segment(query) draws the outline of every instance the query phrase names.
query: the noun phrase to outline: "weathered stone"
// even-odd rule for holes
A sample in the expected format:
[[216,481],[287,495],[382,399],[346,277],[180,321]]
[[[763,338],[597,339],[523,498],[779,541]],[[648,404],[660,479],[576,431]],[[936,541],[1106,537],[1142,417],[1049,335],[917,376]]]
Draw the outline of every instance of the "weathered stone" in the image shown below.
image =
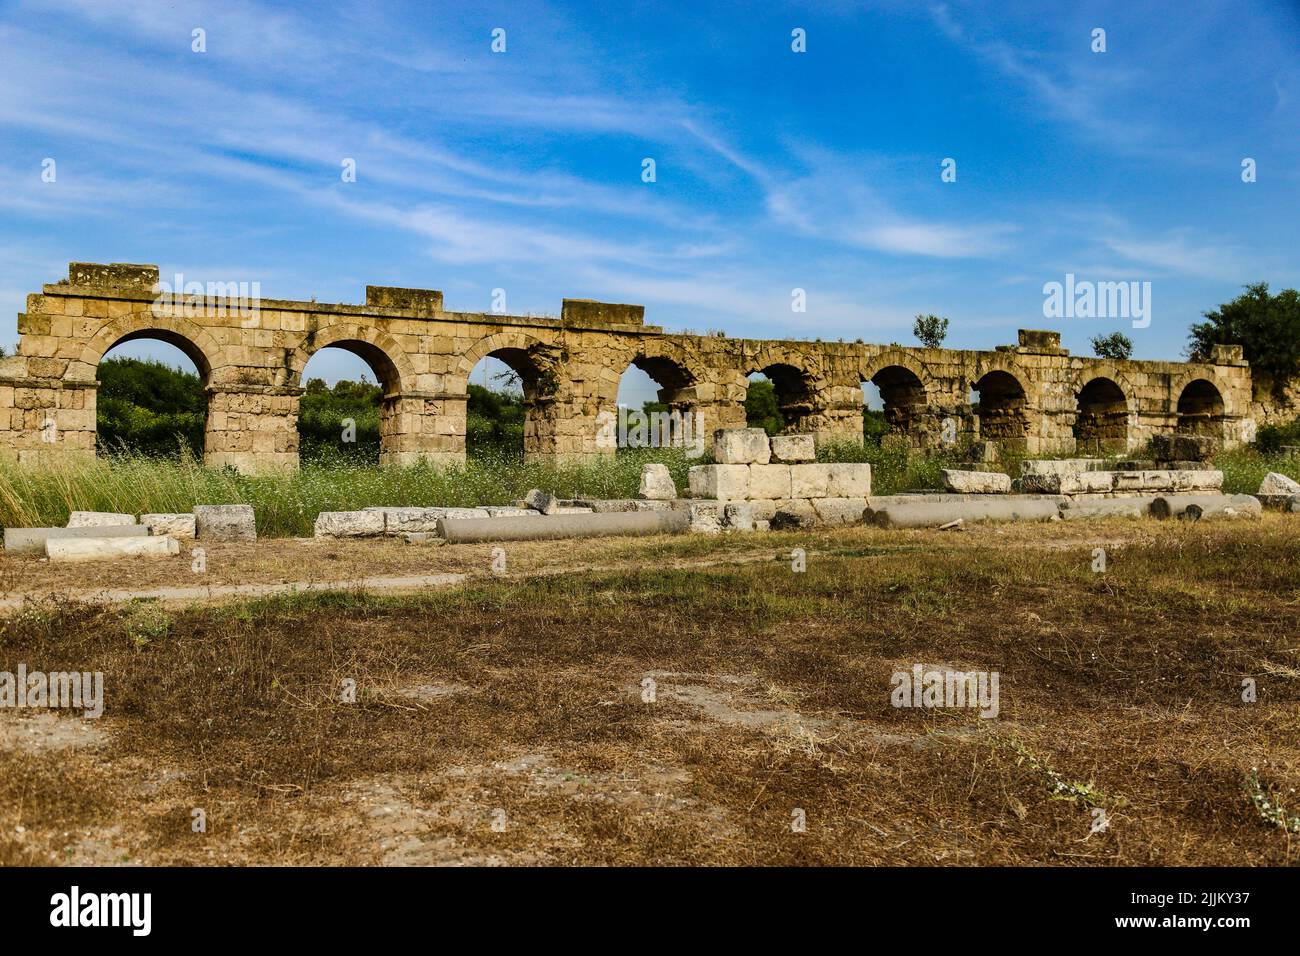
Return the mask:
[[46,541],[46,552],[51,562],[82,562],[128,558],[164,558],[179,554],[179,544],[173,537],[147,536],[74,538],[51,538]]
[[980,494],[1008,494],[1011,490],[1011,481],[1010,476],[1000,472],[982,472],[941,469],[941,476],[945,487],[954,492]]
[[750,471],[748,465],[732,464],[692,466],[687,473],[691,496],[695,498],[723,500],[744,499],[748,497]]
[[1300,494],[1300,484],[1287,476],[1276,472],[1269,472],[1260,483],[1258,494],[1263,495],[1291,495]]
[[789,464],[755,464],[749,466],[749,480],[747,496],[751,498],[768,499],[790,498],[791,494],[791,470]]
[[[829,485],[825,497],[867,497],[871,495],[872,485],[872,472],[870,463],[831,463],[829,467]],[[794,491],[792,486],[792,496],[794,496]]]
[[194,510],[196,521],[196,533],[199,540],[219,542],[224,541],[253,541],[257,538],[254,510],[250,504],[233,504],[231,505],[195,505]]
[[319,513],[314,526],[314,537],[319,537],[343,538],[382,536],[385,532],[385,513],[378,511],[364,511],[324,512]]
[[823,463],[816,464],[798,464],[790,466],[790,498],[807,499],[830,496],[832,465]]
[[785,463],[814,462],[816,457],[815,437],[810,434],[787,434],[783,435],[772,436],[769,441],[771,460],[775,462]]
[[138,523],[134,515],[114,513],[77,511],[73,511],[70,515],[66,526],[70,528],[103,527],[130,525]]
[[737,429],[719,429],[714,432],[714,445],[713,450],[715,461],[720,464],[767,464],[770,460],[770,447],[767,433],[762,428],[741,428]]
[[861,523],[868,499],[864,497],[829,498],[811,499],[810,504],[820,524],[830,526],[841,526]]
[[762,499],[750,499],[747,503],[749,504],[754,521],[770,521],[774,516],[777,509],[778,502],[774,500]]
[[[529,508],[498,506],[481,506],[476,509],[466,509],[464,510],[482,511],[489,517],[526,517],[538,515],[540,513]],[[475,513],[474,515],[465,515],[462,517],[480,517]]]
[[970,447],[969,456],[972,461],[987,464],[997,463],[1000,459],[1000,449],[997,442],[987,441],[974,442]]
[[671,501],[655,500],[634,500],[632,503],[634,506],[633,510],[639,512],[659,512],[672,510],[676,507],[682,507],[683,499],[675,499]]
[[1058,502],[1027,496],[973,496],[969,500],[949,502],[923,502],[891,504],[882,508],[868,508],[864,514],[864,520],[879,527],[896,528],[936,528],[960,520],[966,525],[978,521],[1010,522],[1023,521],[1040,522],[1060,519]]
[[543,514],[554,514],[561,505],[559,499],[554,495],[535,488],[526,493],[525,502],[528,507]]
[[1170,434],[1166,433],[1153,436],[1151,442],[1152,452],[1158,461],[1184,460],[1203,461],[1212,456],[1217,451],[1217,443],[1212,437],[1201,435],[1180,433]]
[[[458,519],[484,518],[490,516],[487,508],[370,506],[363,511],[381,513],[384,517],[384,534],[397,536],[409,533],[436,533],[438,520],[443,518]],[[514,511],[526,511],[536,514],[529,509],[510,509]]]
[[73,528],[60,527],[48,528],[22,528],[14,527],[6,528],[4,532],[4,551],[10,554],[46,554],[45,542],[50,539],[116,537],[149,537],[149,529],[142,525],[120,525],[116,526]]
[[776,511],[770,521],[770,529],[775,530],[787,530],[814,527],[818,521],[818,516],[809,499],[792,499],[777,503]]
[[1262,506],[1257,498],[1247,495],[1168,495],[1155,498],[1150,505],[1149,512],[1154,518],[1163,519],[1173,517],[1194,520],[1205,518],[1256,518],[1262,513]]
[[752,532],[754,528],[753,512],[749,502],[724,502],[722,509],[722,526],[725,531]]
[[1104,469],[1104,462],[1100,459],[1027,459],[1021,462],[1020,478],[1022,492],[1059,493],[1061,476],[1071,475]]
[[638,497],[647,500],[670,500],[676,498],[678,494],[677,489],[667,466],[659,463],[646,463],[642,469]]
[[1300,512],[1300,494],[1290,496],[1288,503],[1284,509],[1286,511],[1292,513]]
[[139,523],[147,527],[149,535],[173,537],[179,539],[194,539],[196,535],[196,520],[193,513],[154,513],[141,515]]
[[694,533],[719,534],[723,529],[723,501],[714,501],[700,500],[690,502],[689,513],[689,530]]

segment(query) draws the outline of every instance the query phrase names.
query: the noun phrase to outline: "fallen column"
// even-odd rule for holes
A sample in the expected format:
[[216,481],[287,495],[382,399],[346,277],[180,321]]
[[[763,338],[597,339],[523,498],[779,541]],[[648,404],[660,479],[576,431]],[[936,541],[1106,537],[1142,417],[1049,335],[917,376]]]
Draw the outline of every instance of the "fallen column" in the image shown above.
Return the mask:
[[148,525],[129,525],[107,526],[96,527],[6,528],[4,532],[4,548],[7,553],[46,555],[46,541],[53,539],[66,539],[147,537],[151,534]]
[[1152,501],[1148,512],[1154,517],[1160,519],[1179,517],[1195,520],[1208,518],[1258,517],[1263,510],[1261,502],[1254,496],[1241,494],[1231,495],[1174,495],[1158,497]]
[[1151,505],[1157,499],[1153,496],[1137,496],[1131,497],[1092,499],[1084,499],[1060,502],[1060,514],[1063,519],[1092,519],[1112,517],[1124,517],[1143,518],[1148,516]]
[[438,533],[450,544],[521,540],[541,540],[619,535],[677,534],[687,532],[689,517],[685,511],[653,511],[541,515],[529,518],[509,517],[461,519],[438,519]]
[[179,554],[180,546],[176,539],[165,536],[147,536],[141,537],[52,538],[46,541],[46,552],[51,562],[75,562],[105,560],[126,557],[142,557],[163,558]]
[[942,502],[891,503],[882,507],[868,507],[864,513],[864,521],[883,528],[933,528],[960,520],[966,523],[981,521],[1046,521],[1059,519],[1059,503],[1055,500],[1038,498],[991,497],[964,501]]

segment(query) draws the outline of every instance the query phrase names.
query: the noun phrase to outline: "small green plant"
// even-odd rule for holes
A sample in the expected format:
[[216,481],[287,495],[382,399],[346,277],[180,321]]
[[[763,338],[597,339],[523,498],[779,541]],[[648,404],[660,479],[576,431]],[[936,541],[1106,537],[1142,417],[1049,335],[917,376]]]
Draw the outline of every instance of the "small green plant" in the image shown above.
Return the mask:
[[154,602],[146,601],[133,601],[126,606],[121,615],[123,630],[128,639],[138,648],[142,649],[157,641],[166,638],[171,631],[172,619],[163,608]]
[[[1259,779],[1257,768],[1252,768],[1246,783],[1246,792],[1261,820],[1290,834],[1300,835],[1300,815],[1295,815],[1290,813],[1281,796],[1265,790]],[[1294,787],[1287,792],[1294,794]]]

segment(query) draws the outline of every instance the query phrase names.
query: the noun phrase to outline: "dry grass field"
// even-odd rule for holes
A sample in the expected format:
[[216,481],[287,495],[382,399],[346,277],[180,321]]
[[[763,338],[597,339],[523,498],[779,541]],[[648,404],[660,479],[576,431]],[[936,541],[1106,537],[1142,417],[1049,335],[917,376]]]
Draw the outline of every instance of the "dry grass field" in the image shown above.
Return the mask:
[[[1255,522],[1054,524],[926,533],[852,529],[714,538],[616,539],[507,545],[507,576],[489,573],[491,547],[273,541],[209,548],[207,577],[220,582],[333,581],[359,576],[466,573],[463,585],[405,593],[319,592],[255,601],[87,604],[74,597],[82,589],[193,585],[190,560],[59,569],[31,560],[0,559],[0,590],[35,598],[2,618],[0,669],[103,671],[104,716],[0,708],[0,864],[1179,864],[1293,864],[1300,849],[1300,521],[1276,514]],[[986,720],[970,708],[893,708],[890,675],[914,666],[999,672],[999,716]],[[807,550],[806,572],[791,570],[791,549]],[[1106,548],[1106,572],[1093,572],[1093,548]],[[1254,679],[1258,699],[1243,701],[1244,679]]]

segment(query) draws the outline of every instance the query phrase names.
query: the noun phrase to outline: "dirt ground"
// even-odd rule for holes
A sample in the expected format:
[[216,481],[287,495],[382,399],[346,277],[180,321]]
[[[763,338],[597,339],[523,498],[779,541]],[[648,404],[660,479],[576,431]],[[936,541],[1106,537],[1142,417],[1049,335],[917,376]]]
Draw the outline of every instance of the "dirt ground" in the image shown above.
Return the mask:
[[[208,548],[206,580],[226,584],[464,573],[464,583],[388,595],[341,589],[251,601],[84,603],[95,590],[193,585],[190,558],[71,567],[12,557],[0,560],[0,597],[30,599],[0,618],[0,672],[73,670],[104,673],[104,716],[91,720],[65,710],[0,708],[0,863],[501,865],[524,864],[1293,864],[1300,830],[1300,628],[1300,521],[1278,514],[1256,521],[1193,524],[1120,521],[902,532],[861,528],[712,538],[612,539],[506,545],[507,574],[492,574],[492,547],[278,540]],[[998,716],[964,706],[893,707],[894,674],[922,671],[998,673]],[[807,570],[794,570],[792,550],[804,550]]]

